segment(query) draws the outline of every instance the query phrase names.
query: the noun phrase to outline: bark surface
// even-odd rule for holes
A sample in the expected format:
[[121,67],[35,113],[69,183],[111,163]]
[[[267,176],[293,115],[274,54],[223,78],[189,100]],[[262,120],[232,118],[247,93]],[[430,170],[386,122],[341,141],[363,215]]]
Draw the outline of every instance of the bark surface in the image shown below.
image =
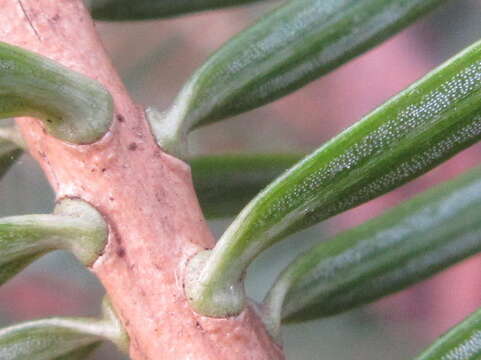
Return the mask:
[[95,144],[78,146],[65,143],[46,134],[39,121],[29,118],[17,119],[32,155],[38,160],[55,191],[57,198],[76,197],[89,202],[103,214],[109,225],[109,243],[102,256],[91,269],[102,281],[130,337],[130,355],[133,360],[188,360],[284,359],[282,351],[271,339],[255,312],[248,308],[237,317],[226,319],[214,319],[201,316],[192,311],[186,300],[183,289],[184,268],[189,258],[199,251],[213,246],[214,241],[201,212],[193,189],[189,167],[181,161],[163,152],[156,144],[145,121],[143,109],[133,103],[112,66],[95,32],[94,26],[81,0],[0,0],[0,40],[41,54],[99,81],[110,90],[115,102],[114,121],[108,134]]

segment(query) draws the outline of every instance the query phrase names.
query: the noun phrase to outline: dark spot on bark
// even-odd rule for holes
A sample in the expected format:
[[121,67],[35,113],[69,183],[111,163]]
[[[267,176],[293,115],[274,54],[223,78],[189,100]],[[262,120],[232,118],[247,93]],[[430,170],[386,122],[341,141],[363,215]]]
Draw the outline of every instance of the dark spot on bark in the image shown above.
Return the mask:
[[161,203],[165,202],[165,198],[166,198],[163,191],[158,191],[160,192],[155,192],[154,195],[156,200],[160,203]]
[[118,248],[116,252],[119,257],[122,258],[125,256],[125,252],[124,248],[120,247],[121,248]]
[[101,171],[104,173],[107,169],[106,168],[102,168]]
[[203,328],[199,322],[197,320],[195,323],[195,327],[199,329],[203,330]]
[[111,201],[114,201],[114,198],[113,197],[109,197],[110,202]]
[[138,146],[135,142],[133,142],[128,145],[128,150],[133,151],[137,150]]
[[57,22],[59,19],[60,21],[60,16],[61,15],[58,14],[54,15],[51,19],[52,21]]
[[125,120],[126,119],[122,116],[124,115],[118,114],[117,113],[117,118],[118,122],[123,123]]
[[49,118],[48,118],[45,120],[49,123],[53,123],[53,121]]

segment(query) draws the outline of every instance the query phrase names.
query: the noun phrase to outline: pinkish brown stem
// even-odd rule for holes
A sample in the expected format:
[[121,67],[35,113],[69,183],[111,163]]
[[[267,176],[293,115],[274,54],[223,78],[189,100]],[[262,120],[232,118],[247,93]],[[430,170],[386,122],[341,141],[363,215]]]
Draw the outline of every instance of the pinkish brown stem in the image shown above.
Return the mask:
[[144,117],[143,109],[133,103],[113,68],[100,43],[91,20],[81,0],[0,0],[0,41],[7,42],[41,54],[103,83],[113,95],[116,107],[114,122],[110,131],[102,140],[92,145],[70,145],[48,136],[36,119],[23,118],[18,121],[31,153],[39,161],[58,197],[78,197],[94,205],[108,220],[110,231],[109,242],[105,252],[92,269],[104,285],[130,337],[130,355],[133,360],[207,360],[284,359],[282,351],[270,338],[260,320],[251,309],[247,309],[237,317],[226,319],[207,318],[194,313],[187,303],[182,287],[186,261],[199,251],[213,246],[214,241],[201,212],[193,189],[189,167],[181,161],[161,151],[154,141]]

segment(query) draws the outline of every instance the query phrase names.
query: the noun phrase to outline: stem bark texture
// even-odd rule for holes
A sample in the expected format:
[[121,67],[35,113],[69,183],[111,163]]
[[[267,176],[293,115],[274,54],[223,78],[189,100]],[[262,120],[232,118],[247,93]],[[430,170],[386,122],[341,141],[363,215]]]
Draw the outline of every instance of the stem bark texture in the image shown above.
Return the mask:
[[282,350],[273,342],[255,312],[248,308],[235,318],[216,319],[200,316],[191,309],[184,295],[183,282],[186,262],[196,253],[214,245],[214,241],[199,207],[192,183],[189,165],[163,152],[157,145],[145,120],[143,108],[133,103],[115,71],[98,38],[92,21],[81,0],[0,0],[0,40],[43,55],[99,81],[111,92],[115,102],[114,120],[110,131],[99,141],[90,145],[71,145],[49,136],[36,119],[22,118],[17,120],[31,153],[39,162],[55,191],[57,198],[74,197],[87,201],[103,214],[109,225],[108,247],[92,268],[103,284],[130,337],[130,355],[133,360],[240,360],[283,359]]

